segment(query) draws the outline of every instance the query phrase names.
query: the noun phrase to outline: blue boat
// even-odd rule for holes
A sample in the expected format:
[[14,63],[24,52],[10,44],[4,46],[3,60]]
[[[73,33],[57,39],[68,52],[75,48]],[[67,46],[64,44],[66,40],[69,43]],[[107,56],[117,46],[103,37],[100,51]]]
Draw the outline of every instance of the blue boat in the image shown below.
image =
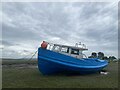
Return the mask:
[[82,51],[87,50],[89,49],[87,49],[82,47],[74,46],[69,46],[65,45],[55,44],[48,43],[44,41],[41,45],[42,46],[38,48],[38,66],[39,70],[42,74],[47,75],[59,73],[64,72],[68,73],[70,72],[74,73],[85,74],[94,73],[100,71],[109,64],[108,63],[106,60],[101,60],[97,58],[83,58],[83,56]]

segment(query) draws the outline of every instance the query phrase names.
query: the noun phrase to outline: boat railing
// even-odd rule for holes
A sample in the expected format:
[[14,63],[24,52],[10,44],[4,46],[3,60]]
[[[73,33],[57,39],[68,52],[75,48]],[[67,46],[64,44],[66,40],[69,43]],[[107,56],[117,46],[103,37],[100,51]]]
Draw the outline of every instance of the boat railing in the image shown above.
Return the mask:
[[77,44],[76,42],[75,47],[79,47],[85,49],[87,49],[86,45],[81,43],[81,42],[78,43]]

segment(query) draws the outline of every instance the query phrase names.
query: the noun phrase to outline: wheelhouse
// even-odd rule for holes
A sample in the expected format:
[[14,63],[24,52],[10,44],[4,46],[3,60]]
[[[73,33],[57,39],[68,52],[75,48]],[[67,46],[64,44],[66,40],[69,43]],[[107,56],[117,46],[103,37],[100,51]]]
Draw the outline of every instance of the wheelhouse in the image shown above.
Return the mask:
[[47,49],[50,50],[60,53],[74,57],[79,58],[83,58],[84,54],[82,52],[85,50],[89,50],[85,47],[71,46],[64,45],[56,44],[52,44],[48,43]]

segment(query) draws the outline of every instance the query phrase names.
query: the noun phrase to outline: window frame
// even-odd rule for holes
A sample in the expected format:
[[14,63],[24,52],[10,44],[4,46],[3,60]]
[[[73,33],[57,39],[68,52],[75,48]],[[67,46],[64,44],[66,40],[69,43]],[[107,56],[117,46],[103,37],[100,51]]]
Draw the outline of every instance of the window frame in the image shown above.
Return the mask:
[[[71,54],[75,55],[79,55],[79,49],[75,49],[71,48]],[[77,53],[74,52],[77,51]]]

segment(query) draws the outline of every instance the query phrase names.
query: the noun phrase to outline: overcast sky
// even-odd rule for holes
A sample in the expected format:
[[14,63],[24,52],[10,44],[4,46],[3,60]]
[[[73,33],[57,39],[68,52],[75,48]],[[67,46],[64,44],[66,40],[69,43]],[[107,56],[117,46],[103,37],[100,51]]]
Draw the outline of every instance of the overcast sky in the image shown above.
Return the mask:
[[18,58],[27,57],[31,57],[32,53],[34,53],[40,45],[43,40],[54,43],[70,45],[74,45],[77,42],[81,42],[85,44],[89,50],[84,52],[88,57],[92,52],[104,52],[104,54],[108,56],[111,55],[118,56],[118,5],[117,3],[109,2],[97,2],[99,3],[93,2],[66,2],[68,3],[62,2],[54,2],[56,3],[48,2],[19,2],[13,3],[8,2],[6,3],[2,3],[2,10],[0,11],[0,15],[2,15],[2,21],[0,21],[0,24],[2,24],[2,39],[0,39],[0,42],[2,42],[2,45],[0,45],[0,49],[4,50],[3,51],[3,57]]

